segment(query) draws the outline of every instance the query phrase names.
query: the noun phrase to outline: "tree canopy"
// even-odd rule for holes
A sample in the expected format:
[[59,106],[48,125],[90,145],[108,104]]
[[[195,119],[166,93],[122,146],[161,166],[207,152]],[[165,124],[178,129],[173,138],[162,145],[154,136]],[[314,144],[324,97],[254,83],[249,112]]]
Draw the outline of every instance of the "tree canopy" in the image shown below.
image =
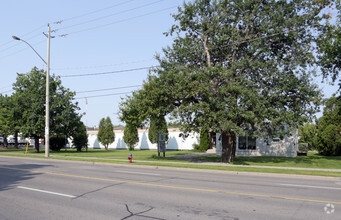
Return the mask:
[[326,28],[329,16],[322,11],[332,2],[336,3],[339,1],[320,1],[304,0],[288,1],[284,0],[244,1],[218,0],[196,0],[179,7],[177,14],[173,15],[175,23],[166,35],[174,38],[173,45],[163,49],[163,54],[156,56],[160,66],[152,69],[147,81],[142,89],[124,101],[121,110],[121,120],[126,121],[134,121],[138,125],[150,119],[152,115],[170,113],[178,119],[185,131],[198,131],[204,129],[222,133],[222,162],[231,162],[234,158],[236,136],[247,133],[256,136],[275,136],[282,126],[296,128],[309,120],[317,110],[321,94],[316,85],[312,83],[313,67],[318,64],[318,50],[316,43]]
[[[17,128],[26,136],[35,137],[35,147],[37,152],[39,152],[39,137],[43,137],[45,133],[45,114],[46,92],[46,72],[35,67],[28,73],[18,73],[17,79],[13,86],[14,92],[11,97],[11,98],[15,99],[15,112],[11,115],[20,114],[20,117],[15,117],[15,121],[20,120],[20,124]],[[81,117],[77,112],[79,110],[78,103],[74,101],[75,93],[64,87],[62,85],[60,78],[53,75],[50,79],[50,134],[51,136],[62,134],[67,137],[71,137],[75,133]]]
[[115,140],[115,138],[114,127],[111,121],[110,117],[106,117],[108,118],[103,118],[100,120],[98,134],[97,136],[100,143],[101,143],[104,145],[106,150],[108,150],[108,145],[114,142]]
[[332,16],[332,12],[337,12],[341,11],[341,6],[340,1],[336,1],[339,3],[334,5],[330,4],[328,8],[329,12],[329,16],[335,20],[335,24],[332,24],[332,22],[327,21],[327,25],[325,28],[325,30],[317,44],[319,48],[320,55],[319,55],[322,73],[325,78],[330,77],[333,82],[339,82],[339,90],[341,90],[341,79],[340,75],[341,67],[341,15],[339,12],[336,17],[334,19]]

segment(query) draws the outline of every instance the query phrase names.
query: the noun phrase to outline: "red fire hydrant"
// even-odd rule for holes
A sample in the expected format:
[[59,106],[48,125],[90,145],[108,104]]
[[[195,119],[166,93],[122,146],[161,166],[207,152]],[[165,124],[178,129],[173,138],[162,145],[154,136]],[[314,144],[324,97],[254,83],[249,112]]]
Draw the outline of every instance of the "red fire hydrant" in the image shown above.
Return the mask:
[[131,164],[132,162],[132,155],[133,154],[129,153],[128,160]]

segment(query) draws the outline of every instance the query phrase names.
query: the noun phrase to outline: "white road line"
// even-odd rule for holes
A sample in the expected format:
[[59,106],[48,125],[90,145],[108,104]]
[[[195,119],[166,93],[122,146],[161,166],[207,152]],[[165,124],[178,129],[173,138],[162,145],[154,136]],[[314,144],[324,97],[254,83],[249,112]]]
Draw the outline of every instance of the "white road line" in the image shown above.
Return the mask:
[[48,191],[42,190],[31,188],[26,187],[18,186],[18,188],[23,189],[34,191],[45,193],[56,195],[67,197],[74,198],[77,196],[70,195],[59,193]]
[[341,188],[335,187],[328,187],[318,186],[304,185],[288,184],[280,184],[278,185],[287,186],[300,187],[309,188],[313,188],[326,189],[341,190]]
[[160,176],[160,174],[150,173],[137,172],[125,171],[114,171],[120,173],[136,174],[147,175],[156,176]]

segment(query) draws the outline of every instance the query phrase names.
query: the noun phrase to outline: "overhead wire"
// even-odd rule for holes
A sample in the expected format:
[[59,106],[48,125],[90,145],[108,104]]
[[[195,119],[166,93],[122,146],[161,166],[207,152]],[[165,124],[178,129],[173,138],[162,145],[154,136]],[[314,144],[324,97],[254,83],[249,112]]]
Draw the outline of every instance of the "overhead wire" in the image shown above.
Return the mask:
[[[22,49],[7,55],[0,57],[0,60],[14,55],[26,50],[30,48],[28,47],[26,47]],[[44,41],[40,41],[32,45],[38,45],[44,42],[46,42],[46,40],[42,40]]]
[[158,10],[144,14],[128,18],[105,24],[92,27],[76,31],[59,35],[60,37],[64,36],[63,37],[70,35],[84,32],[101,28],[116,24],[131,20],[147,16],[149,15],[158,13],[164,11],[172,9],[178,7],[176,6],[171,6],[173,7],[169,7],[159,10]]
[[[45,26],[46,25],[42,26],[39,26],[39,27],[32,30],[22,35],[18,35],[21,37],[23,37],[29,35],[34,32],[35,32]],[[15,42],[13,40],[13,39],[5,43],[1,44],[0,43],[0,48],[7,45],[8,44]]]
[[[77,91],[75,92],[76,94],[85,93],[99,92],[103,91],[116,90],[121,89],[134,88],[142,86],[142,84],[138,85],[128,86],[118,87],[117,87],[101,89],[92,90],[82,91]],[[122,94],[131,93],[131,91],[129,92],[118,93],[112,94],[107,94],[101,95],[89,96],[92,97],[97,97],[113,95],[118,94]],[[3,92],[0,92],[0,94],[9,93],[7,92],[16,91],[13,89],[9,90]],[[80,99],[79,97],[76,99]],[[89,97],[87,96],[86,96],[87,98]],[[44,94],[43,96],[45,96]]]
[[95,66],[79,67],[63,67],[51,68],[51,70],[68,70],[91,69],[95,69],[107,67],[116,66],[131,64],[135,64],[140,63],[147,62],[155,60],[154,58],[150,58],[152,59],[139,60],[137,61],[125,62],[114,64],[108,64],[99,66]]
[[114,5],[110,6],[100,9],[93,11],[83,14],[68,18],[53,22],[55,23],[53,24],[60,24],[66,21],[74,20],[75,19],[86,16],[97,13],[98,12],[99,12],[113,8],[119,6],[126,4],[130,2],[134,1],[136,0],[126,0],[122,2]]
[[77,97],[73,98],[76,100],[77,99],[83,99],[88,98],[86,99],[91,98],[104,97],[109,96],[120,95],[124,95],[134,92],[132,91],[129,92],[119,93],[105,94],[101,95],[87,96],[81,97]]
[[74,27],[85,24],[93,22],[100,20],[117,15],[121,14],[135,10],[150,6],[151,5],[158,3],[165,0],[158,0],[144,5],[129,9],[118,12],[104,16],[97,18],[86,21],[79,23],[57,29],[57,31],[58,31]]
[[8,93],[15,90],[11,89],[11,90],[3,91],[5,92],[0,92],[0,94]]
[[155,67],[159,67],[157,66],[148,66],[150,67],[145,67],[130,69],[121,70],[105,72],[94,73],[82,74],[66,75],[58,75],[62,78],[72,77],[76,77],[93,76],[104,75],[120,73],[125,72],[129,72],[148,69]]
[[120,89],[133,88],[142,86],[141,84],[139,85],[128,86],[120,87],[111,88],[101,89],[94,90],[82,91],[77,92],[76,90],[76,92],[77,94],[82,93],[86,93],[97,92],[102,91],[115,90]]

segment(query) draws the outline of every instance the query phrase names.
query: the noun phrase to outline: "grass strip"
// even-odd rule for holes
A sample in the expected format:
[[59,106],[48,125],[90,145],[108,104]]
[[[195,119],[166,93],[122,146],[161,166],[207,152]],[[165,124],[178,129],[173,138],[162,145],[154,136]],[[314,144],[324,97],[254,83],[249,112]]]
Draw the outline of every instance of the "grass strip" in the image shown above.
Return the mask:
[[[132,166],[137,165],[155,166],[166,167],[192,168],[196,169],[219,170],[225,171],[246,172],[250,172],[271,173],[284,174],[307,175],[321,176],[336,177],[341,177],[341,172],[322,171],[314,170],[298,170],[286,169],[270,168],[272,167],[267,168],[245,167],[216,166],[214,165],[199,165],[188,163],[162,163],[157,161],[143,162],[136,162],[130,163],[126,161],[115,160],[111,160],[107,158],[102,159],[96,158],[98,159],[83,157],[85,158],[63,157],[52,157],[46,158],[42,155],[28,155],[26,157],[48,159],[59,160],[78,161],[96,163],[124,164],[127,164]],[[26,156],[24,154],[10,153],[0,154],[6,156],[24,157]]]

